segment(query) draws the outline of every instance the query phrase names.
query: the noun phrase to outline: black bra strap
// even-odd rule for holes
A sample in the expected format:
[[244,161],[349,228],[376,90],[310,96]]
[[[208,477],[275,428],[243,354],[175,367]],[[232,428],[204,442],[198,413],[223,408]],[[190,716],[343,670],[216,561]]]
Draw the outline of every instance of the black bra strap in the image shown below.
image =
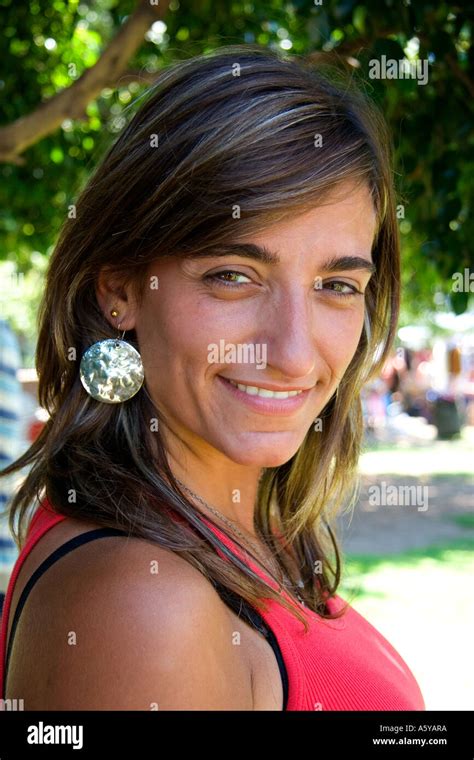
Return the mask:
[[[49,555],[39,566],[31,576],[23,589],[16,607],[8,641],[3,682],[3,693],[6,693],[7,674],[12,648],[13,641],[21,613],[28,597],[34,585],[45,571],[62,557],[79,546],[85,544],[98,538],[119,535],[128,536],[127,532],[114,528],[99,528],[81,534],[64,543]],[[275,654],[282,679],[283,695],[283,710],[286,710],[288,698],[288,675],[281,651],[276,637],[271,629],[265,622],[259,612],[236,593],[216,581],[211,580],[217,592],[224,602],[228,606],[240,617],[245,619],[248,623],[266,637]]]
[[7,674],[13,641],[21,612],[26,602],[28,596],[35,584],[46,570],[63,556],[79,546],[87,543],[95,539],[107,536],[129,535],[121,530],[113,528],[99,528],[79,535],[64,543],[48,556],[39,566],[31,576],[25,586],[21,594],[15,611],[8,641],[3,683],[3,692],[5,695]]

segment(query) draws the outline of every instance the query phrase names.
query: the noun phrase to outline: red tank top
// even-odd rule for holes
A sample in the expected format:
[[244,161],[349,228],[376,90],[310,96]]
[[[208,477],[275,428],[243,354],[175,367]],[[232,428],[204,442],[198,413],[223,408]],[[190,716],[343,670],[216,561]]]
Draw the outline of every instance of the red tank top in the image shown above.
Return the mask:
[[[363,617],[349,606],[341,618],[327,621],[301,604],[300,608],[310,624],[307,634],[298,619],[275,600],[266,599],[267,610],[260,608],[258,611],[277,639],[288,675],[288,700],[286,709],[291,711],[338,710],[425,710],[424,700],[416,680],[405,662],[387,640]],[[10,608],[15,583],[23,563],[31,550],[47,531],[67,517],[51,510],[46,501],[35,512],[29,526],[26,542],[16,561],[9,581],[4,604],[0,637],[0,687],[3,691],[7,631]],[[238,555],[257,573],[275,588],[275,583],[215,526],[206,521],[209,526],[232,551]],[[327,601],[331,612],[338,611],[346,603],[337,595]],[[6,696],[0,692],[0,700]]]

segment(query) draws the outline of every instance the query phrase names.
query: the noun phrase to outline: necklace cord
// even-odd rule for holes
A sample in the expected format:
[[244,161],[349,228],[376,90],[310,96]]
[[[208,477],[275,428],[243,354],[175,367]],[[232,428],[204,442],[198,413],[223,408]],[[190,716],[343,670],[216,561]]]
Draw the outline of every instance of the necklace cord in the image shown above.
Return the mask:
[[[244,541],[244,545],[249,544],[254,550],[263,568],[273,576],[273,573],[269,571],[266,565],[268,561],[268,557],[264,557],[257,548],[256,544],[247,537],[238,527],[235,522],[231,520],[193,491],[185,484],[181,480],[174,476],[177,483],[189,493],[195,499],[223,521],[226,525]],[[283,577],[281,581],[279,581],[281,586],[286,588],[294,593],[299,602],[304,605],[304,600],[297,589],[304,588],[304,583],[301,578],[295,585],[282,569],[280,564],[278,567]]]

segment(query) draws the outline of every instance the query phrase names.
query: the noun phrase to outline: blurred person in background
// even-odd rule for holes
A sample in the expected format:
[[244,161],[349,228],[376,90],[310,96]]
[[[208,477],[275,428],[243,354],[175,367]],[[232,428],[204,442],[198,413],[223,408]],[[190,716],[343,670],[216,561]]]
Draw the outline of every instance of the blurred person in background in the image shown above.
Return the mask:
[[[0,468],[4,468],[19,456],[21,444],[21,416],[22,392],[21,385],[17,377],[17,371],[21,365],[21,355],[18,339],[6,319],[0,319]],[[13,494],[16,478],[12,476],[0,479],[0,609],[1,609],[8,579],[18,553],[16,545],[8,526],[8,517],[7,506]]]

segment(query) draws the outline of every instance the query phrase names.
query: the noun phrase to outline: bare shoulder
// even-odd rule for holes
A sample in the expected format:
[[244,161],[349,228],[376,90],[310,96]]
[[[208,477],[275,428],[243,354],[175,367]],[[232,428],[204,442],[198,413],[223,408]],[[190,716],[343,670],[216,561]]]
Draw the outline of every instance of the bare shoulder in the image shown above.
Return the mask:
[[210,581],[182,557],[151,542],[137,538],[109,537],[82,545],[50,567],[36,584],[23,610],[15,637],[7,684],[7,698],[24,698],[25,709],[66,710],[180,710],[253,709],[251,669],[242,649],[235,645],[232,620]]

